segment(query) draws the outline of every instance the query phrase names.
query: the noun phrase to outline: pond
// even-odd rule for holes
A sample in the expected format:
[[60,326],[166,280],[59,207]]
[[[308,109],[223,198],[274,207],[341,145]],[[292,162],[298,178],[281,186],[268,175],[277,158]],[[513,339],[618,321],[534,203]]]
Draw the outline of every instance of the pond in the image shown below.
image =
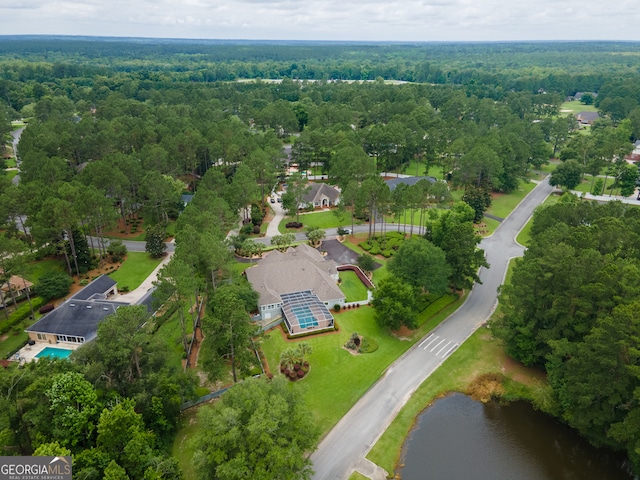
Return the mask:
[[415,427],[403,445],[402,462],[404,466],[397,471],[403,480],[421,480],[425,479],[450,480],[468,479],[481,480],[561,480],[625,480],[635,478],[626,469],[626,457],[603,449],[596,449],[571,429],[546,414],[535,410],[526,402],[515,402],[507,406],[502,406],[497,403],[481,404],[462,394],[454,394],[436,401],[419,416]]

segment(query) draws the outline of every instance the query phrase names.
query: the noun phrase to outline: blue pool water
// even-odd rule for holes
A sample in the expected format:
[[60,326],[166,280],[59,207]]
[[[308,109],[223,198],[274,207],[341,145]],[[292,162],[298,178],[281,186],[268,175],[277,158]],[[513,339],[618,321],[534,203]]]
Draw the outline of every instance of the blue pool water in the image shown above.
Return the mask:
[[58,348],[52,347],[46,347],[34,357],[38,358],[47,357],[63,359],[69,357],[72,352],[72,350]]
[[297,306],[292,308],[292,312],[297,316],[298,321],[301,328],[314,327],[319,325],[316,319],[309,308],[305,306]]

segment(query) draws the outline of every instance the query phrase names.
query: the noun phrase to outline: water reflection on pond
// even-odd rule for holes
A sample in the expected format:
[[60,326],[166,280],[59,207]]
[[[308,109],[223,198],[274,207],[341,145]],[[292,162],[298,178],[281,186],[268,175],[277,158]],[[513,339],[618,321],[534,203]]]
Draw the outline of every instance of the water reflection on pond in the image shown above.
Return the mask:
[[625,468],[625,457],[600,449],[596,449],[574,432],[551,417],[534,410],[527,402],[516,402],[508,406],[501,406],[497,403],[483,404],[461,394],[454,394],[437,401],[420,415],[403,448],[403,467],[399,472],[403,480],[458,480],[463,479],[486,480],[574,480],[625,480],[634,478]]

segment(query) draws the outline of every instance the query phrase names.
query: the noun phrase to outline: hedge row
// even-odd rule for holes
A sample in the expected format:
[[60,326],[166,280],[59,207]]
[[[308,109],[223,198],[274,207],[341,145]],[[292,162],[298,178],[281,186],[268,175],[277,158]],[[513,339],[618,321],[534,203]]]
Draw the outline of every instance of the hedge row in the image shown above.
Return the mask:
[[[17,309],[10,315],[8,319],[0,321],[0,335],[7,333],[9,330],[29,316],[31,315],[31,309],[28,302],[27,302]],[[31,299],[31,303],[34,311],[36,311],[46,302],[40,297],[35,297]]]

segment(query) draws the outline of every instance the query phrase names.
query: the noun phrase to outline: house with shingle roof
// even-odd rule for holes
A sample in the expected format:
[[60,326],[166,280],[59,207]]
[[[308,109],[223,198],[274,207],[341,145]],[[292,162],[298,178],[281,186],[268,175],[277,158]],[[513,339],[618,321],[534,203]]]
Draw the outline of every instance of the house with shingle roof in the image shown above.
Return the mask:
[[12,302],[14,297],[18,299],[33,291],[34,284],[22,277],[15,275],[11,275],[11,277],[4,283],[0,285],[0,304],[4,304],[8,302]]
[[114,301],[110,298],[117,294],[116,281],[105,275],[101,275],[85,287],[56,308],[42,317],[39,321],[25,330],[29,335],[30,340],[41,343],[55,344],[60,342],[81,344],[93,340],[96,336],[99,323],[109,315],[114,314],[118,307],[128,305],[128,303]]
[[575,117],[582,125],[592,125],[600,116],[598,112],[583,111],[576,114]]
[[289,248],[286,252],[272,251],[257,265],[250,268],[245,271],[248,280],[259,296],[258,302],[262,321],[281,318],[283,302],[282,295],[306,291],[311,291],[326,307],[332,307],[337,304],[344,305],[345,295],[337,285],[338,277],[337,264],[331,260],[327,260],[315,249],[305,244],[293,248]]
[[398,185],[403,184],[409,186],[415,185],[421,181],[425,180],[430,183],[435,183],[438,181],[436,178],[429,176],[409,176],[407,177],[401,177],[386,179],[385,182],[391,191],[394,191]]
[[303,197],[302,202],[303,204],[302,208],[312,207],[313,208],[324,208],[338,205],[340,196],[340,190],[325,183],[312,183],[308,192]]

